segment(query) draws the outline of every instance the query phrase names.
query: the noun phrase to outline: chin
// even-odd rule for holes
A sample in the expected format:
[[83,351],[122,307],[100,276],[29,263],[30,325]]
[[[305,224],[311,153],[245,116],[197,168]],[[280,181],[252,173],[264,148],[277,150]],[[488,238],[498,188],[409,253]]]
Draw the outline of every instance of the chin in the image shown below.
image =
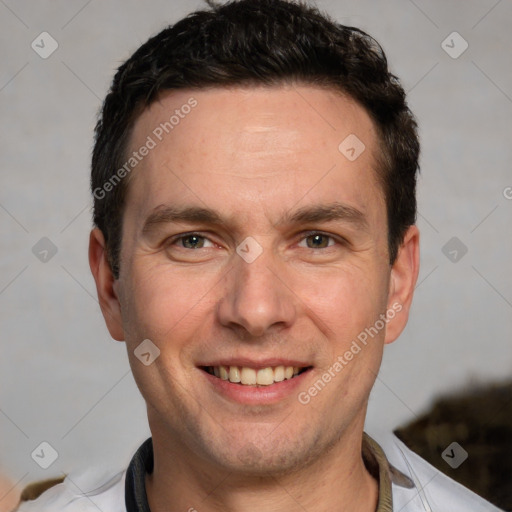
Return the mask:
[[252,435],[253,439],[240,438],[235,442],[224,442],[220,445],[215,446],[210,443],[205,447],[213,464],[222,467],[227,471],[241,475],[267,477],[274,477],[284,474],[289,474],[302,469],[317,458],[319,454],[328,449],[330,444],[327,440],[321,440],[319,435],[297,435],[293,438],[287,433],[280,439],[270,435],[258,440]]

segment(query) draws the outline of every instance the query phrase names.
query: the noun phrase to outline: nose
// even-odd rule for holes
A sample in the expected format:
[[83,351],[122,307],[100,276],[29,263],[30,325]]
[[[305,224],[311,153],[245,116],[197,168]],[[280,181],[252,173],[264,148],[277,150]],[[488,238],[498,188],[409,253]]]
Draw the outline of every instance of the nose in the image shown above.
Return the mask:
[[244,331],[253,337],[260,337],[272,331],[291,326],[295,320],[296,314],[295,296],[286,281],[286,277],[273,260],[270,249],[266,249],[256,260],[249,263],[241,257],[234,255],[234,268],[226,274],[225,293],[219,304],[217,312],[219,321],[223,326]]

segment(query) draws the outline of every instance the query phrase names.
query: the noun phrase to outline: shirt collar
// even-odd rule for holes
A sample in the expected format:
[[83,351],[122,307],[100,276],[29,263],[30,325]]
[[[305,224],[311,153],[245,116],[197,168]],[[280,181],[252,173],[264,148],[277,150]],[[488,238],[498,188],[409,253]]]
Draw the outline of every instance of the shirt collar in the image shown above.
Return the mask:
[[367,469],[370,473],[378,482],[379,497],[376,512],[393,512],[392,487],[393,484],[403,487],[410,488],[414,487],[413,482],[404,474],[390,464],[383,450],[378,443],[367,434],[363,432],[362,454],[365,465]]
[[[365,465],[369,472],[378,482],[379,497],[376,512],[393,512],[392,495],[392,484],[408,488],[412,488],[414,484],[409,478],[391,465],[381,447],[367,434],[363,432],[362,454]],[[139,448],[133,457],[126,472],[125,495],[126,512],[151,512],[148,502],[145,485],[146,474],[152,472],[154,463],[152,439],[148,438]]]
[[127,512],[151,512],[149,506],[146,492],[145,479],[147,473],[152,473],[154,464],[152,438],[149,438],[141,445],[133,457],[129,465],[126,473],[125,490],[125,503]]

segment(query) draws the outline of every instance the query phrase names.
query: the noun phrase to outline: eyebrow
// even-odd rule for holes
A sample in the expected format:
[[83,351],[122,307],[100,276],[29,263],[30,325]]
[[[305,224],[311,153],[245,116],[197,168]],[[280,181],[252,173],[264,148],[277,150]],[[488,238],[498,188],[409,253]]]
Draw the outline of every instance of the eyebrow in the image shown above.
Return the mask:
[[142,233],[147,234],[160,225],[168,223],[198,223],[214,225],[219,225],[224,224],[220,215],[215,211],[211,209],[199,207],[188,207],[160,206],[148,216],[143,225]]
[[[366,230],[370,227],[364,213],[353,207],[337,202],[327,204],[306,206],[292,212],[288,212],[278,221],[277,226],[282,225],[310,224],[314,223],[338,221],[346,222],[359,229]],[[207,208],[192,206],[179,207],[175,206],[159,206],[145,220],[142,230],[142,234],[148,234],[160,225],[171,223],[205,224],[212,225],[225,226],[229,223],[215,210]]]
[[343,221],[354,225],[360,229],[368,229],[368,222],[363,212],[353,207],[337,202],[324,205],[316,205],[304,207],[299,209],[293,213],[285,215],[281,221],[284,224],[303,224],[336,221]]

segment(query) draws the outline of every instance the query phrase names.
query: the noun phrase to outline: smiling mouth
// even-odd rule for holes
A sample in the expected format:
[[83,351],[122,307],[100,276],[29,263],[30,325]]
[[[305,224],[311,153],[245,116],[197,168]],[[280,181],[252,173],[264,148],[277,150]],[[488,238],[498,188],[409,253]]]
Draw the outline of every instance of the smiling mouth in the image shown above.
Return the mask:
[[248,386],[267,386],[287,380],[292,379],[310,369],[312,367],[303,367],[283,366],[269,367],[257,369],[248,367],[230,366],[205,366],[201,367],[202,370],[222,380],[228,381],[232,383]]

